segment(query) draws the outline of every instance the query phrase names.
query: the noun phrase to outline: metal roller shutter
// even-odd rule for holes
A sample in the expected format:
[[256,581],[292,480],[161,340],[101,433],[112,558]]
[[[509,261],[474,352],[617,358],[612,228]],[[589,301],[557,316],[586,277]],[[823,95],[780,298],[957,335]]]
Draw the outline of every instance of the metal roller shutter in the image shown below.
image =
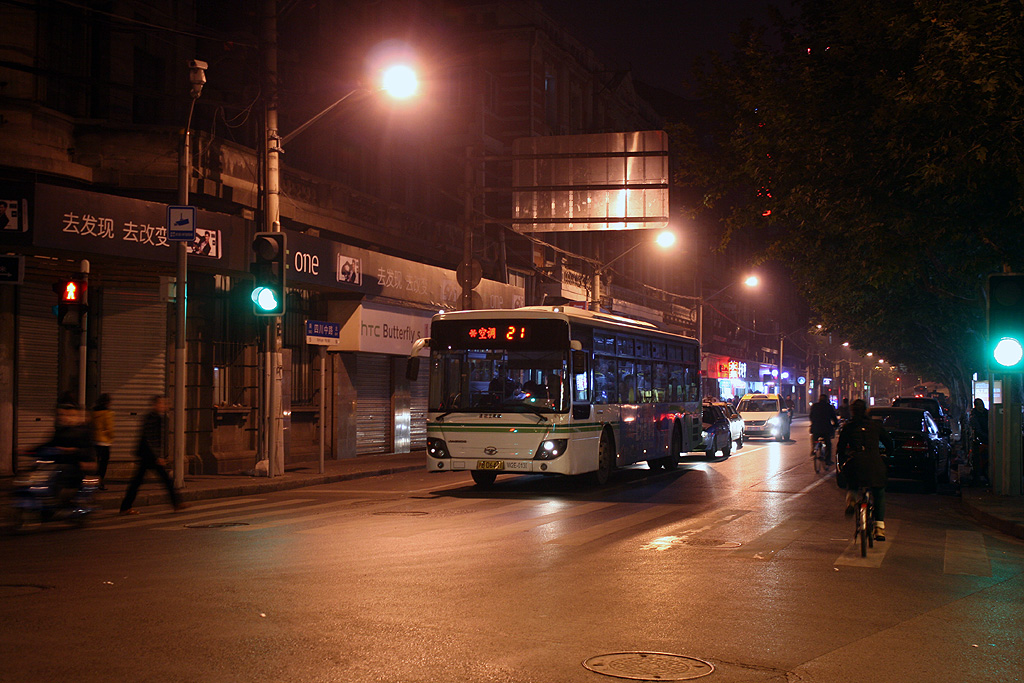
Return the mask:
[[100,377],[101,393],[110,393],[115,417],[115,437],[111,452],[111,460],[130,460],[134,458],[134,451],[143,417],[148,412],[151,396],[165,392],[167,321],[167,305],[159,301],[156,292],[133,290],[108,290],[103,291],[103,300],[100,354]]
[[410,437],[412,449],[422,449],[426,447],[426,423],[428,404],[428,378],[429,373],[421,371],[417,380],[410,383],[411,414]]
[[376,454],[389,452],[391,448],[392,426],[393,419],[391,403],[391,369],[390,357],[385,355],[358,353],[357,359],[356,389],[357,393],[356,424],[357,428],[356,447],[357,454]]
[[50,287],[27,283],[21,286],[18,317],[17,396],[17,450],[27,449],[47,441],[53,435],[58,379],[58,324],[52,310],[56,297]]

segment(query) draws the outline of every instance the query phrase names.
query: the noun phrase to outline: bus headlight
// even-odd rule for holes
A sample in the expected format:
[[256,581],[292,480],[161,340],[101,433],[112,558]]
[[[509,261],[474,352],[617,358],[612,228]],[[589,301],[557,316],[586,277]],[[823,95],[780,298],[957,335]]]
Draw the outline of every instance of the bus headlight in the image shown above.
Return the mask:
[[435,438],[427,437],[427,452],[430,457],[439,458],[449,458],[451,457],[447,449],[447,446],[444,440]]
[[565,451],[567,447],[567,439],[548,439],[541,443],[534,458],[540,460],[550,460],[561,456]]

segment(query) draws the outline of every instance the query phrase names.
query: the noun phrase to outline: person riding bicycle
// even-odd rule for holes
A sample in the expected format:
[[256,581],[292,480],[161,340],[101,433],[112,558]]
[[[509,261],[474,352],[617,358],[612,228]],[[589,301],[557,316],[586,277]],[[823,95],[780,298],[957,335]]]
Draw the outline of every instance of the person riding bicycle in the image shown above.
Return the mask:
[[818,439],[822,438],[825,443],[825,456],[830,462],[831,458],[831,440],[838,425],[836,412],[829,402],[826,394],[822,393],[817,402],[812,405],[809,412],[812,450]]
[[874,497],[875,517],[874,539],[880,541],[885,541],[885,489],[887,482],[887,466],[879,448],[880,443],[884,445],[888,453],[894,452],[894,443],[891,436],[880,422],[871,419],[866,415],[867,405],[861,398],[851,403],[851,418],[841,429],[837,446],[837,462],[842,463],[839,470],[845,479],[847,514],[853,514],[860,488],[870,488]]

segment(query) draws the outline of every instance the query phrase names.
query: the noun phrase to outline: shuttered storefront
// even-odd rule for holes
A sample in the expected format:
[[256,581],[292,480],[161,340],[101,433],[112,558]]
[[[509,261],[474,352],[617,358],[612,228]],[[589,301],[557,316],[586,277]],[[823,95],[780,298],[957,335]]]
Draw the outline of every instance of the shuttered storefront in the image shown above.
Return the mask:
[[112,406],[115,416],[115,437],[111,452],[112,460],[132,460],[142,420],[148,410],[152,395],[165,393],[166,344],[167,334],[167,305],[158,301],[157,293],[143,290],[108,290],[103,291],[100,356],[100,391],[112,395]]
[[56,298],[50,286],[25,283],[20,288],[18,319],[18,330],[16,412],[17,416],[16,449],[21,450],[31,448],[49,440],[53,434],[56,401],[58,390],[58,345],[59,333],[57,319],[52,310]]
[[356,446],[356,454],[377,454],[390,452],[393,429],[393,412],[391,404],[391,357],[380,354],[356,353],[357,370],[355,383],[357,392],[356,425],[357,429]]
[[412,450],[426,448],[426,423],[428,403],[428,385],[429,373],[425,371],[426,363],[422,363],[419,376],[415,382],[410,382],[411,416],[410,436]]

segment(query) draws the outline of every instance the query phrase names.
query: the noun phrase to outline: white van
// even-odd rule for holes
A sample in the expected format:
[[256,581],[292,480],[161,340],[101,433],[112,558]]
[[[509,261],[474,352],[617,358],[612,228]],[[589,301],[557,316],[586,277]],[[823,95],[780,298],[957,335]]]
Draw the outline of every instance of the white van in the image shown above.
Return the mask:
[[774,394],[747,394],[742,397],[737,409],[744,422],[744,434],[748,437],[759,437],[772,438],[781,441],[790,439],[791,419],[791,414],[781,396]]

